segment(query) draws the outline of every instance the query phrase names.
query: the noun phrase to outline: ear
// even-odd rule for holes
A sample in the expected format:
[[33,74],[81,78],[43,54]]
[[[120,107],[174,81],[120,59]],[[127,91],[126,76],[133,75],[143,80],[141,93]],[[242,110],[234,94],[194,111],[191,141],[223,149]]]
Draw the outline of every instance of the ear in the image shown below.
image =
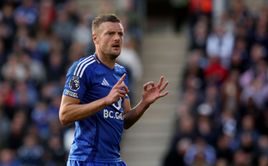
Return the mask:
[[94,33],[93,32],[92,36],[93,41],[96,45],[97,41],[97,35],[98,34]]

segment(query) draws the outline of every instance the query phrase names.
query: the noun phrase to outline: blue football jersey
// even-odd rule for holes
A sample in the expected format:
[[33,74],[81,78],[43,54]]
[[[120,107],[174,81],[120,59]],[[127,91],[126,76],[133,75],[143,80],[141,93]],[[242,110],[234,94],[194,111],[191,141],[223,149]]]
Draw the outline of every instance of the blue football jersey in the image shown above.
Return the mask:
[[[120,143],[123,130],[123,103],[125,99],[120,98],[119,100],[111,105],[106,107],[93,115],[81,120],[75,121],[75,127],[74,140],[71,147],[69,155],[70,160],[88,161],[105,162],[116,162],[121,161],[120,156]],[[69,69],[67,74],[67,78],[63,93],[64,95],[79,99],[81,104],[89,103],[104,97],[107,96],[112,88],[126,71],[125,68],[117,64],[112,70],[99,61],[96,55],[92,55],[85,58],[83,58],[75,62]],[[128,86],[127,77],[123,82]]]

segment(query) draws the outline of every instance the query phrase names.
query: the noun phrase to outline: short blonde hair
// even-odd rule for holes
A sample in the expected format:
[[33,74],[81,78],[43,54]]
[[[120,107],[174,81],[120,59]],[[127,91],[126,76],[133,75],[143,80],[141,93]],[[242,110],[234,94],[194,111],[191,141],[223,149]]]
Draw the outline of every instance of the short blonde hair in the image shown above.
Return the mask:
[[100,15],[95,17],[92,22],[92,32],[96,32],[95,31],[102,23],[107,22],[111,22],[118,23],[116,22],[120,23],[121,22],[119,18],[114,14],[103,14],[105,15]]

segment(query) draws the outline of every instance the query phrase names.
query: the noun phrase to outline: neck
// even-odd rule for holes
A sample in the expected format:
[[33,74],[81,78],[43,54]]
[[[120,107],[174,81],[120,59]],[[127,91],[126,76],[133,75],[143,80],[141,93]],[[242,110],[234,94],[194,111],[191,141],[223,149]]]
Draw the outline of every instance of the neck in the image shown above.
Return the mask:
[[113,69],[115,65],[115,61],[116,63],[115,59],[111,59],[110,56],[102,54],[101,52],[96,51],[96,55],[97,57],[101,62],[102,63],[111,69]]

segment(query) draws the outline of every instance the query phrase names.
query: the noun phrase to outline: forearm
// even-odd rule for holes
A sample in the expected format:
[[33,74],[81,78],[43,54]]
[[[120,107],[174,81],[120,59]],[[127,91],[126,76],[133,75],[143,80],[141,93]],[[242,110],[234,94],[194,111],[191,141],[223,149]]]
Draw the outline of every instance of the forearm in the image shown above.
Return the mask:
[[101,110],[107,105],[105,99],[106,98],[103,98],[86,104],[74,103],[69,103],[67,102],[62,104],[60,108],[60,120],[63,125],[66,125],[78,120],[85,118],[92,115]]
[[149,108],[150,104],[145,102],[142,99],[136,106],[129,111],[124,114],[124,128],[127,129],[129,128],[138,121],[145,111]]

